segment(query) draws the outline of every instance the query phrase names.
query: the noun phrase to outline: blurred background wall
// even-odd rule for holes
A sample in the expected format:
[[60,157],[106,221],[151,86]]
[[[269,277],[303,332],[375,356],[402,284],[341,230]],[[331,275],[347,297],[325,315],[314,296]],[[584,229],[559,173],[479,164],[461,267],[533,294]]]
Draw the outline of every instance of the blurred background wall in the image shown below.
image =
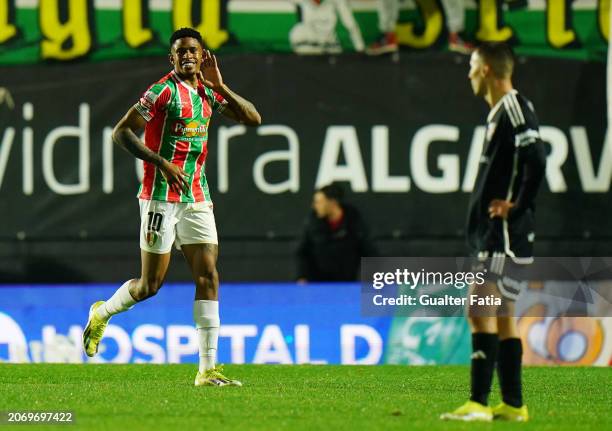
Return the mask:
[[[292,280],[295,274],[293,254],[315,188],[336,181],[344,187],[348,200],[363,212],[382,256],[449,256],[465,254],[464,229],[467,200],[475,177],[484,131],[487,104],[472,95],[467,78],[468,57],[435,52],[402,53],[398,62],[348,54],[336,57],[302,57],[280,54],[218,54],[226,82],[256,103],[265,121],[258,129],[250,129],[213,117],[206,165],[221,241],[220,269],[225,280],[248,281]],[[118,281],[139,268],[137,193],[140,169],[132,156],[111,143],[111,128],[149,85],[170,70],[163,56],[109,61],[19,65],[2,67],[2,84],[11,90],[15,108],[1,107],[0,193],[3,198],[0,229],[0,281]],[[516,88],[532,100],[540,117],[542,137],[549,143],[548,174],[538,199],[536,254],[542,256],[609,255],[612,225],[608,195],[612,176],[611,150],[606,141],[605,63],[564,59],[521,57],[515,79]],[[185,265],[172,265],[170,279],[189,278]]]
[[[219,268],[223,282],[248,282],[224,287],[224,331],[219,354],[230,362],[466,363],[467,325],[462,318],[431,319],[405,318],[366,319],[360,316],[356,285],[249,284],[254,282],[290,281],[295,279],[294,252],[314,189],[335,180],[344,186],[348,200],[363,212],[382,256],[459,256],[465,254],[464,229],[465,212],[483,140],[487,105],[472,95],[467,78],[468,57],[449,52],[445,12],[436,0],[402,1],[396,30],[400,53],[375,58],[356,52],[355,37],[333,13],[319,16],[334,31],[333,55],[324,43],[318,56],[297,56],[290,34],[309,19],[305,12],[315,0],[1,0],[0,5],[0,337],[0,361],[83,361],[79,340],[89,302],[112,294],[118,282],[139,272],[137,189],[141,169],[132,156],[113,146],[110,135],[113,126],[150,84],[169,71],[167,40],[174,29],[190,25],[200,30],[208,47],[218,55],[223,75],[232,88],[255,102],[265,121],[261,127],[247,130],[218,118],[212,120],[207,167],[221,242]],[[532,1],[515,11],[499,0],[466,1],[464,38],[469,41],[508,41],[519,55],[514,85],[535,104],[549,153],[546,180],[538,200],[536,254],[540,256],[610,256],[612,232],[609,195],[612,176],[612,144],[606,140],[606,58],[609,33],[609,0]],[[189,309],[191,284],[169,284],[156,300],[117,320],[100,360],[120,362],[192,362],[197,351]],[[520,323],[528,363],[609,364],[610,318],[560,318],[552,314],[545,318],[524,318]],[[378,36],[376,0],[347,1],[366,46]],[[175,264],[170,267],[169,281],[189,281],[187,265]]]

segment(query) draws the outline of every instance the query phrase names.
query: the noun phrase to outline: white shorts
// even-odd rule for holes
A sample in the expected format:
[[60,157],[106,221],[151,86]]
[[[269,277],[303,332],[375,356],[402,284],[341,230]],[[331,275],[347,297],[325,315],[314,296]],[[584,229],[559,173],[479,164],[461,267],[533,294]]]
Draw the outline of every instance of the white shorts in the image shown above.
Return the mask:
[[182,245],[207,243],[218,244],[218,240],[212,202],[181,203],[139,199],[141,220],[140,235],[140,248],[148,252],[159,254],[164,254],[170,252],[174,242],[178,250]]

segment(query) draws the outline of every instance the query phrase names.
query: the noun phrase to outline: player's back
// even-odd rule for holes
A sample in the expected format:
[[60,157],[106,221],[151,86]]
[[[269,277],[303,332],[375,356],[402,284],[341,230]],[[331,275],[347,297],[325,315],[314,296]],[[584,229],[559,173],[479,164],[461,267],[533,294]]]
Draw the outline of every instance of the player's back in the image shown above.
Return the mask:
[[[538,120],[532,103],[514,89],[501,98],[488,115],[483,153],[480,160],[477,178],[470,200],[468,215],[468,241],[472,249],[478,251],[486,248],[489,241],[496,242],[494,237],[503,235],[501,220],[490,219],[488,209],[491,201],[495,199],[511,201],[516,198],[523,172],[523,167],[519,160],[519,150],[529,145],[539,143]],[[524,230],[532,230],[533,214],[525,214],[531,221],[530,223],[519,221],[516,225],[529,224]]]

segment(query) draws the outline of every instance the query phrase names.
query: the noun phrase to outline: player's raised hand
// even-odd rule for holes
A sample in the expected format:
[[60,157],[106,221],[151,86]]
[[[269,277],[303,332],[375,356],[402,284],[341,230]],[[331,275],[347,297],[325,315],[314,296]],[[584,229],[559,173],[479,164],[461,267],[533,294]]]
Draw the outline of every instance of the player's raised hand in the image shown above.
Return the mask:
[[488,210],[490,218],[500,217],[504,219],[507,219],[509,211],[514,205],[512,202],[504,200],[499,199],[495,199],[490,202]]
[[159,168],[167,182],[171,190],[176,193],[180,194],[181,191],[186,192],[189,190],[189,183],[186,179],[190,176],[183,169],[176,165],[164,159],[163,159],[161,165],[160,163]]
[[218,89],[223,86],[223,81],[221,73],[218,67],[216,56],[211,54],[209,50],[204,50],[203,57],[200,69],[199,75],[200,79],[206,87],[213,89]]

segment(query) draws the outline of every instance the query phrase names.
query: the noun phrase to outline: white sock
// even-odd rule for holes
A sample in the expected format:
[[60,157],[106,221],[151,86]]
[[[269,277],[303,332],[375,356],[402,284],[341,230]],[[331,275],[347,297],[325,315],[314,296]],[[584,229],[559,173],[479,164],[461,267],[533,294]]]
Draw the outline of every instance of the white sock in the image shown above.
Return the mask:
[[194,303],[193,313],[197,331],[199,350],[199,372],[203,373],[207,370],[214,368],[215,364],[218,341],[220,321],[219,316],[219,302],[211,300],[196,300]]
[[97,316],[102,319],[107,320],[114,315],[129,310],[137,302],[131,295],[128,288],[131,280],[128,280],[114,293],[112,297],[96,310]]

